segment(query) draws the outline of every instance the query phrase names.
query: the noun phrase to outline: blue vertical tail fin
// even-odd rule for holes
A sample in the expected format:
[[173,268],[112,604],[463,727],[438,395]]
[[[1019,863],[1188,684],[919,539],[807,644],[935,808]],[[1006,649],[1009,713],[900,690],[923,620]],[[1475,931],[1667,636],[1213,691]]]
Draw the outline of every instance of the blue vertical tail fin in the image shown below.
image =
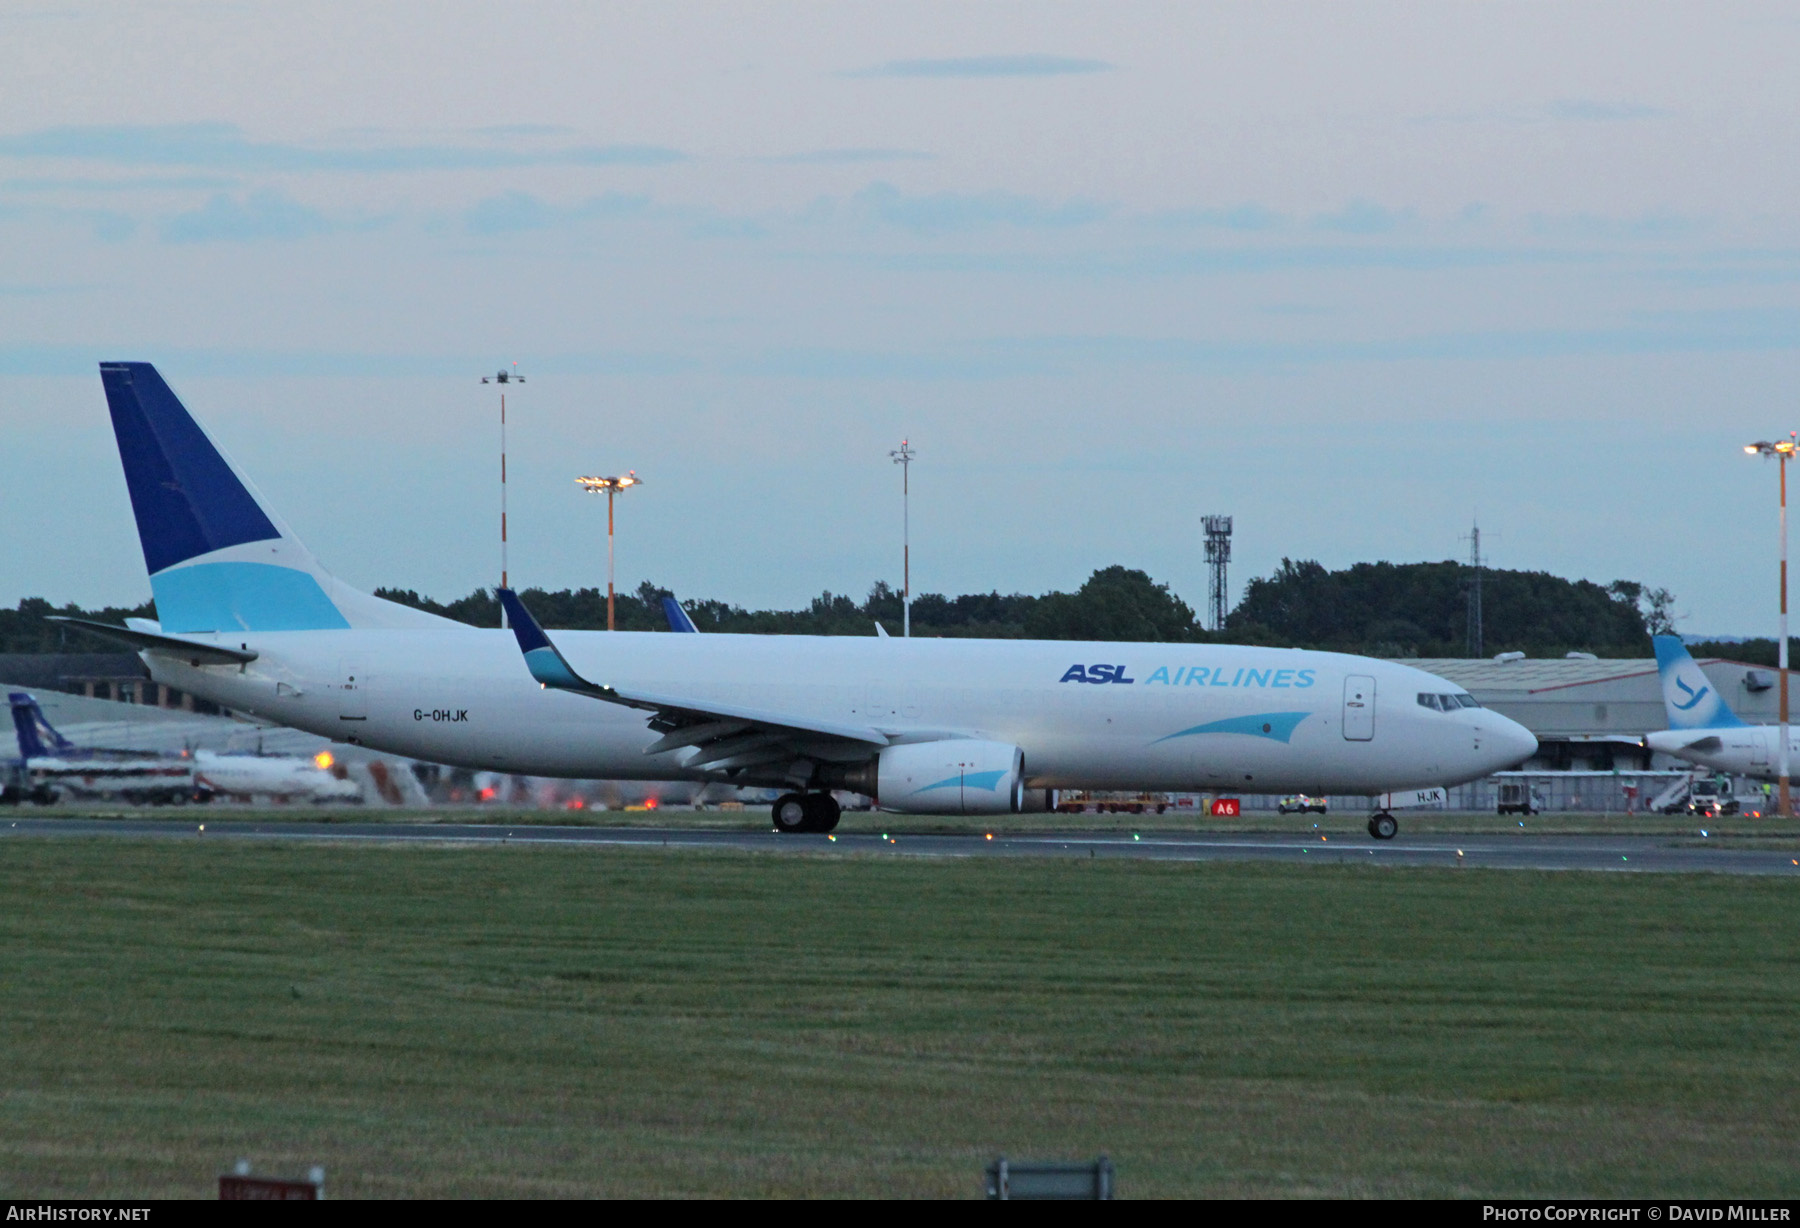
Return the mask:
[[162,631],[181,633],[302,630],[438,625],[450,622],[355,590],[328,574],[299,540],[272,513],[194,419],[151,363],[103,362],[100,371]]
[[1707,676],[1691,656],[1680,637],[1672,635],[1658,635],[1653,637],[1667,720],[1671,729],[1735,728],[1744,724],[1730,709]]
[[70,752],[76,748],[47,721],[34,697],[26,692],[11,692],[9,698],[21,759],[26,761],[51,755]]
[[697,627],[677,599],[672,596],[666,595],[660,599],[670,631],[685,633],[697,633]]

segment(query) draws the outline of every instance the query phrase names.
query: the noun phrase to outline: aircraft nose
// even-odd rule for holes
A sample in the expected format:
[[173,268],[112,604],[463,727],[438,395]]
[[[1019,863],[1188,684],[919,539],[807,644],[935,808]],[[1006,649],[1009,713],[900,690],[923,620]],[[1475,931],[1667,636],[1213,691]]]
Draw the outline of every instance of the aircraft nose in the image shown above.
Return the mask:
[[1538,751],[1538,740],[1530,731],[1517,722],[1490,711],[1484,713],[1479,726],[1481,747],[1484,752],[1491,751],[1495,770],[1501,770],[1522,763]]

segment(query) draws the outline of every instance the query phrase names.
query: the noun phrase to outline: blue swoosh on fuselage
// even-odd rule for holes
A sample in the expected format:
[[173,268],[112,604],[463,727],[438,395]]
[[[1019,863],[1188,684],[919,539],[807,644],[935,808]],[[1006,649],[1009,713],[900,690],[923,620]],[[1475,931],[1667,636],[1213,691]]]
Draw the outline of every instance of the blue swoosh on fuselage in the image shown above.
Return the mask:
[[950,787],[997,789],[999,782],[1007,773],[1003,770],[991,770],[948,777],[933,784],[921,787],[917,792]]
[[1205,734],[1238,734],[1288,742],[1295,730],[1312,712],[1281,712],[1247,715],[1219,720],[1191,727],[1156,740],[1152,745],[1177,738]]

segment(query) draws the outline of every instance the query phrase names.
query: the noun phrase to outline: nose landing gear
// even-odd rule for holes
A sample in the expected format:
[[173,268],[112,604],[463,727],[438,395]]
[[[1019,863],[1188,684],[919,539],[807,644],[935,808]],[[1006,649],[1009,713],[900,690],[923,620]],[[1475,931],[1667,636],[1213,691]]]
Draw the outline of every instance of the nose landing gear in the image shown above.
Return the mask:
[[1390,840],[1397,834],[1398,826],[1396,819],[1388,812],[1379,812],[1371,817],[1368,824],[1369,835],[1378,840]]
[[773,822],[777,831],[784,833],[826,833],[835,829],[841,816],[841,808],[830,793],[790,793],[779,798],[772,807]]

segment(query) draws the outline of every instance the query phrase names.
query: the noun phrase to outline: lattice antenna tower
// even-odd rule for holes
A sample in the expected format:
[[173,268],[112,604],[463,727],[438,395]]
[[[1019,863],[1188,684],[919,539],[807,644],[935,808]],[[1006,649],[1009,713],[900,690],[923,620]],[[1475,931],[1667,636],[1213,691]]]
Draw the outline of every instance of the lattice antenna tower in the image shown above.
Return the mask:
[[1212,631],[1220,631],[1224,629],[1228,600],[1227,567],[1231,553],[1232,517],[1227,515],[1209,515],[1202,517],[1205,536],[1205,556],[1209,573],[1209,611]]
[[1479,658],[1485,655],[1482,604],[1483,575],[1485,562],[1481,550],[1481,532],[1478,521],[1473,521],[1470,533],[1465,538],[1470,544],[1469,566],[1471,570],[1467,586],[1467,610],[1466,653],[1471,658]]

